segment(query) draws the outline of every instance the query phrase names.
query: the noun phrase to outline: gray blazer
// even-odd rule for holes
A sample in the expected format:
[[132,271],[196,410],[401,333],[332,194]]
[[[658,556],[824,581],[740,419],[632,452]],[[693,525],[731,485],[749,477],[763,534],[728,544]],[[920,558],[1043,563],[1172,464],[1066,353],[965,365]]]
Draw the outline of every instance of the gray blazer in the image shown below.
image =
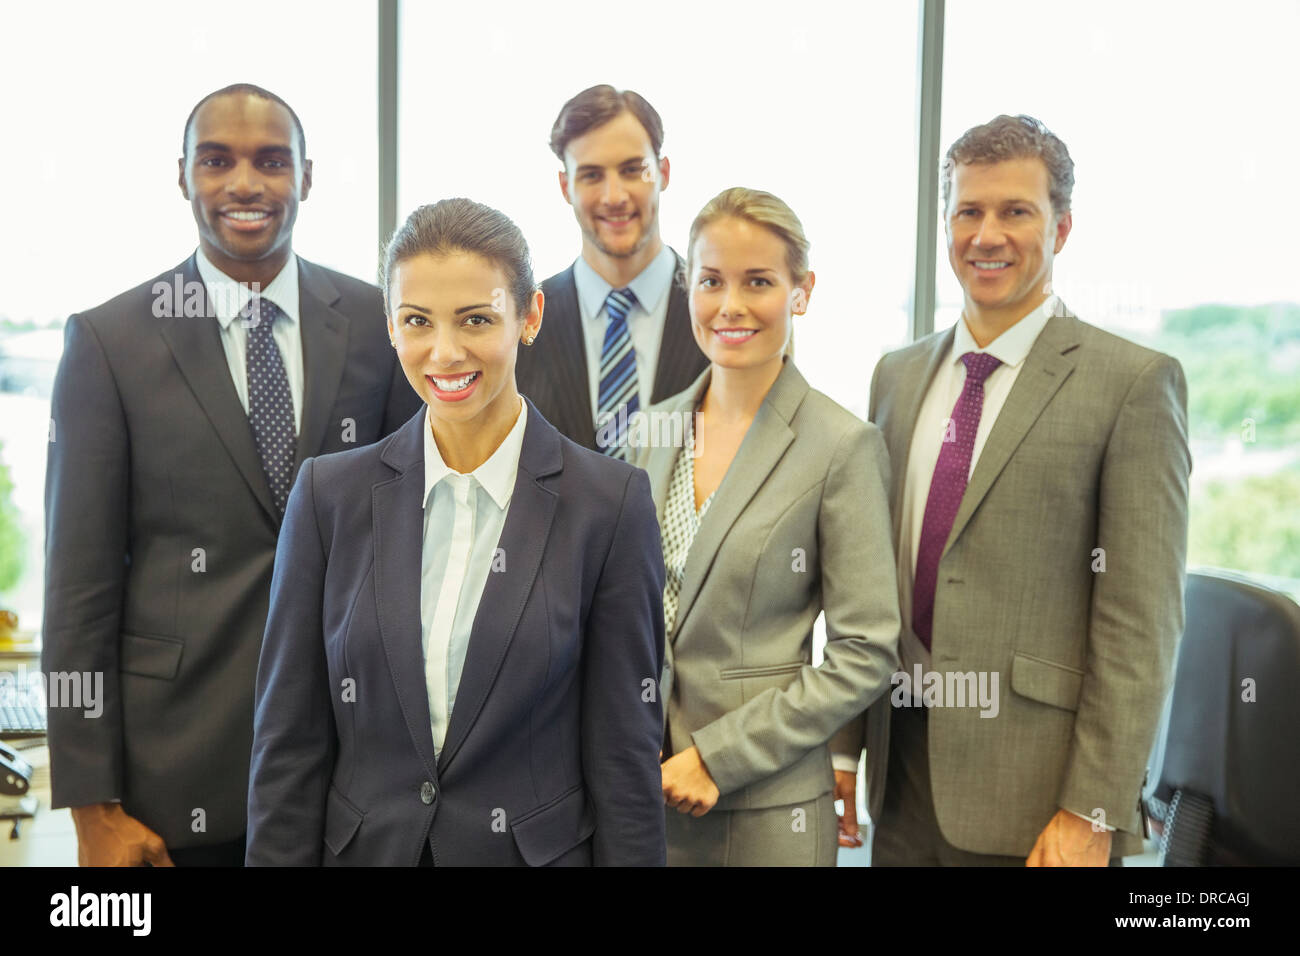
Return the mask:
[[[689,555],[673,632],[669,635],[662,686],[667,721],[666,755],[696,746],[722,794],[716,808],[726,810],[779,806],[814,798],[833,789],[833,777],[828,740],[845,721],[887,690],[897,663],[898,612],[895,563],[889,535],[887,455],[880,432],[812,388],[788,359],[760,408],[703,521]],[[678,447],[639,448],[636,462],[647,469],[661,524]],[[650,410],[690,415],[708,387],[712,370],[707,368],[689,389]],[[828,641],[822,666],[812,667],[812,625],[824,608]]]
[[[1090,816],[1100,807],[1115,833],[1111,853],[1141,852],[1138,797],[1163,701],[1170,687],[1176,642],[1182,630],[1189,472],[1185,379],[1178,361],[1105,332],[1066,314],[1051,317],[1028,355],[970,478],[939,566],[934,608],[932,670],[1000,674],[1000,707],[996,718],[981,718],[976,707],[932,709],[928,724],[929,760],[937,821],[948,843],[971,853],[1027,856],[1042,829],[1060,807]],[[951,328],[882,358],[873,379],[870,417],[883,431],[893,465],[894,542],[897,548],[902,495],[913,431],[925,392],[952,345]],[[866,737],[871,816],[879,820],[888,763],[890,704],[886,696],[867,712]],[[835,741],[836,752],[856,750],[863,741],[860,723]],[[1096,548],[1104,549],[1105,571],[1097,564]]]

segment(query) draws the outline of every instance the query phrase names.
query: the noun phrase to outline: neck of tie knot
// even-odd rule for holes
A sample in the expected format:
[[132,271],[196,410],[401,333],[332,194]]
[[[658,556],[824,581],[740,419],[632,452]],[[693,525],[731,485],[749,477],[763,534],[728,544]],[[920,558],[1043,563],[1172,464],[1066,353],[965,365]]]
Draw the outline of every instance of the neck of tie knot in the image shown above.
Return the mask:
[[270,329],[276,318],[282,313],[278,306],[270,300],[256,295],[247,304],[241,313],[246,325],[250,331],[258,329]]
[[608,295],[605,304],[606,311],[611,321],[625,320],[632,307],[638,301],[630,287],[611,291]]
[[960,357],[967,370],[967,383],[982,384],[997,366],[1001,364],[1000,360],[988,353],[969,352]]

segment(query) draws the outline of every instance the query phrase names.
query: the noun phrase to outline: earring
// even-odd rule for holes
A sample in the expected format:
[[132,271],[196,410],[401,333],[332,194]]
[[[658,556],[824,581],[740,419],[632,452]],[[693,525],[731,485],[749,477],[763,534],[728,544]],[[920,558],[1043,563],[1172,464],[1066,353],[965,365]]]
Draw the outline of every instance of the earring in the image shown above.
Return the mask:
[[524,344],[527,346],[531,346],[533,343],[535,338],[535,334],[529,334],[524,340]]

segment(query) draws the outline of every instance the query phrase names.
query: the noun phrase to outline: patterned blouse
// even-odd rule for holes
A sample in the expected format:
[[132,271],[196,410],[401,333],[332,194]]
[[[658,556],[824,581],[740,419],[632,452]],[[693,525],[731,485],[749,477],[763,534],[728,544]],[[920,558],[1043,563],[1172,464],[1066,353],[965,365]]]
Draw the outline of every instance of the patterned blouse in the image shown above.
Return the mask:
[[711,494],[696,511],[694,503],[695,494],[693,459],[693,416],[687,416],[687,445],[678,455],[670,481],[665,508],[662,542],[666,575],[666,581],[663,600],[666,634],[671,636],[675,624],[679,598],[689,553],[703,519],[716,493]]

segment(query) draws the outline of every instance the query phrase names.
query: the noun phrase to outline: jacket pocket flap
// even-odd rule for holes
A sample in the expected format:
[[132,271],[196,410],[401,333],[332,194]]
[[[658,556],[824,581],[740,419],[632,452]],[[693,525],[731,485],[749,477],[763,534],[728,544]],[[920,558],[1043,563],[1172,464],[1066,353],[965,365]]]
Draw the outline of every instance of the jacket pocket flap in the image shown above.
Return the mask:
[[336,856],[341,854],[353,837],[363,820],[364,814],[355,808],[332,784],[327,795],[324,831],[324,843]]
[[172,680],[178,672],[184,645],[183,641],[173,638],[122,633],[120,647],[119,670],[131,674]]
[[584,789],[580,784],[542,807],[529,811],[511,823],[511,830],[520,853],[529,866],[542,866],[552,861],[590,837],[595,829],[594,814],[589,810]]
[[1017,653],[1013,657],[1011,681],[1014,692],[1027,698],[1071,711],[1077,710],[1083,679],[1083,671],[1065,665]]
[[805,662],[800,661],[779,664],[721,669],[720,676],[723,680],[770,676],[798,671],[805,666]]

